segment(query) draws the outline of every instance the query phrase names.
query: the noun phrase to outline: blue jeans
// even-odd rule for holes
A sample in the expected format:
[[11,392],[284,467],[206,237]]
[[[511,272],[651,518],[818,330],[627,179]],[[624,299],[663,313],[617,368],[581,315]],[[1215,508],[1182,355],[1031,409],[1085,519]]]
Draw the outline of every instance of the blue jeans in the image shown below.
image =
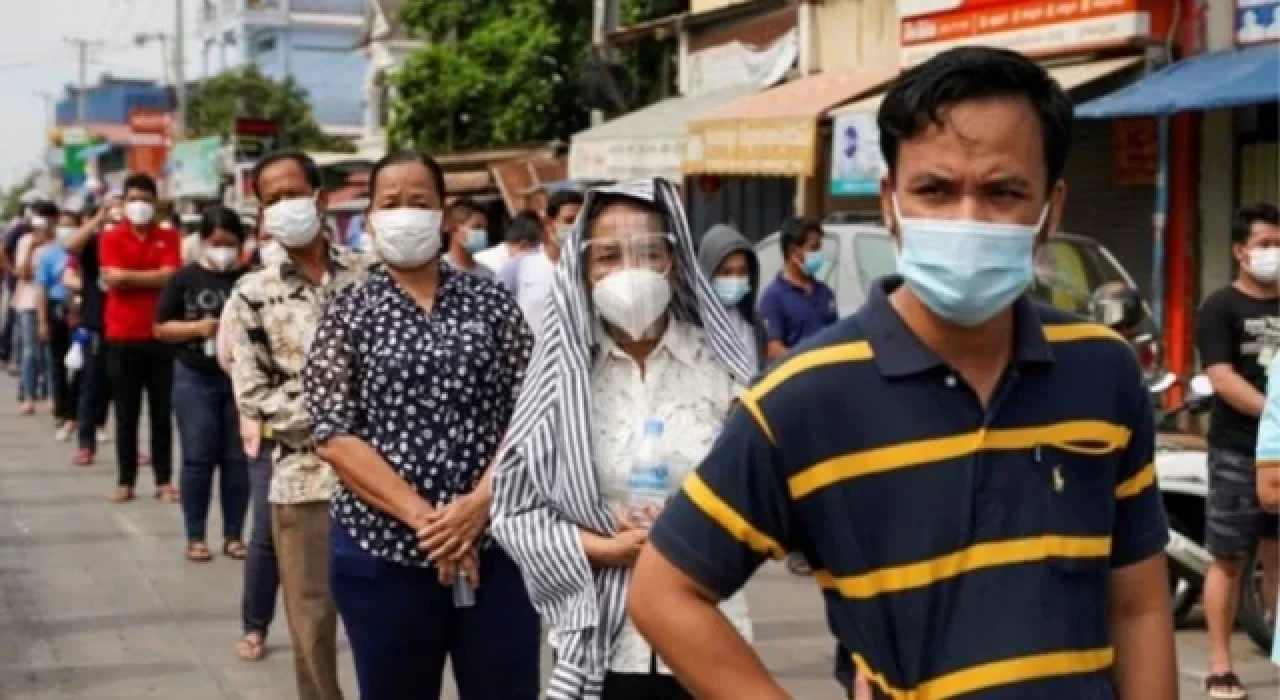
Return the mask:
[[81,328],[91,335],[84,348],[84,365],[77,375],[80,386],[77,410],[77,439],[78,447],[96,454],[97,444],[97,430],[105,426],[110,402],[110,388],[107,364],[107,349],[105,339],[100,331]]
[[22,310],[18,312],[18,335],[20,354],[19,401],[32,401],[44,399],[47,394],[47,351],[38,334],[38,316],[36,310]]
[[239,435],[238,418],[229,378],[224,373],[206,374],[191,369],[176,361],[174,370],[173,405],[178,424],[182,458],[181,486],[180,491],[188,541],[205,541],[207,516],[212,492],[213,472],[218,469],[220,476],[220,500],[222,508],[224,539],[240,541],[249,500],[249,484],[248,467]]
[[258,455],[249,461],[250,500],[252,511],[252,527],[245,566],[242,599],[242,620],[244,634],[258,633],[265,639],[274,616],[280,580],[271,526],[271,506],[268,501],[269,487],[272,474],[272,452],[275,445],[269,440],[263,438]]
[[340,526],[334,525],[330,532],[331,549],[330,586],[351,645],[361,700],[414,700],[440,697],[444,663],[449,658],[461,699],[533,700],[539,696],[540,619],[530,603],[519,569],[498,546],[481,552],[479,588],[475,591],[475,606],[455,609],[451,587],[439,584],[436,569],[404,566],[368,556]]

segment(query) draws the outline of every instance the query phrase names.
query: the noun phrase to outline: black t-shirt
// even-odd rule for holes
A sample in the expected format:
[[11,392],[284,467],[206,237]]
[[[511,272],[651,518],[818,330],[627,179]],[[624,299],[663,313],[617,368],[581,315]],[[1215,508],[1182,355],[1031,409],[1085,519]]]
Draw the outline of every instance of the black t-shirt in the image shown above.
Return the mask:
[[[1265,392],[1267,367],[1280,347],[1280,299],[1259,299],[1246,295],[1231,285],[1210,295],[1200,309],[1196,334],[1201,363],[1206,368],[1216,364],[1229,364],[1238,374],[1261,392]],[[1259,417],[1242,414],[1220,398],[1214,397],[1208,441],[1212,446],[1251,456],[1255,453]]]
[[78,257],[79,267],[82,281],[80,325],[88,330],[99,332],[103,331],[103,320],[105,297],[105,286],[101,276],[98,247],[100,234],[95,234],[86,244]]
[[[193,321],[208,318],[219,318],[237,280],[243,274],[242,270],[219,272],[209,270],[195,263],[185,266],[175,273],[163,289],[157,308],[157,322],[178,321]],[[207,374],[221,373],[221,368],[217,365],[216,352],[212,339],[195,339],[178,344],[177,359],[189,368]]]

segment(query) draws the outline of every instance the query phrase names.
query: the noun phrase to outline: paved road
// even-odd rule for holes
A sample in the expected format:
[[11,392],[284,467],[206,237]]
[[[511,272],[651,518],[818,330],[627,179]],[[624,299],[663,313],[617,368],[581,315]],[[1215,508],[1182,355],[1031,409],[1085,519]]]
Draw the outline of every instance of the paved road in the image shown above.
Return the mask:
[[[150,472],[144,469],[136,503],[111,507],[103,500],[113,483],[110,459],[88,470],[68,466],[69,447],[54,442],[47,418],[18,418],[10,402],[0,399],[0,700],[174,700],[284,700],[292,696],[292,661],[283,624],[275,625],[268,660],[257,664],[239,662],[231,651],[239,630],[240,564],[223,558],[202,566],[183,561],[179,507],[151,500]],[[762,572],[748,590],[762,655],[796,698],[815,700],[839,697],[829,675],[834,661],[813,584],[772,567]],[[1179,637],[1184,679],[1183,699],[1202,697],[1195,688],[1203,674],[1203,633],[1185,630]],[[1276,672],[1241,638],[1242,675],[1253,684],[1255,698],[1277,697]],[[356,698],[348,650],[341,650],[345,688]],[[12,396],[11,380],[0,378],[0,397]]]

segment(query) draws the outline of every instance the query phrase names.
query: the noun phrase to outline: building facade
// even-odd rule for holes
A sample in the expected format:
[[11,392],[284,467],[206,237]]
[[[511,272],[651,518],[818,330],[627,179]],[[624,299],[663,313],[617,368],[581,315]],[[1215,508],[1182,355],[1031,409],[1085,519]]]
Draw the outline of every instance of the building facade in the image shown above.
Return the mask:
[[329,134],[356,137],[361,135],[365,104],[364,85],[368,60],[366,53],[359,48],[365,23],[366,0],[202,0],[199,19],[201,60],[204,75],[212,75],[227,69],[250,64],[255,65],[266,75],[278,80],[290,74],[308,94],[318,122]]

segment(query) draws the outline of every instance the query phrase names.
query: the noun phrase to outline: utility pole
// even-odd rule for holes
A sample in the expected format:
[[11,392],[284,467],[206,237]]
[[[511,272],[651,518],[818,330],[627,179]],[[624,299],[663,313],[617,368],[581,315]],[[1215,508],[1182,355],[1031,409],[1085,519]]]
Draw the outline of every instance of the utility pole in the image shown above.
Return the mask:
[[45,122],[45,128],[46,136],[51,131],[56,122],[56,95],[43,91],[37,91],[32,94],[43,101],[44,106]]
[[65,42],[76,49],[78,57],[79,77],[77,97],[77,121],[79,126],[83,127],[87,125],[87,101],[89,50],[97,46],[102,42],[79,38],[66,38]]
[[[592,51],[597,61],[606,71],[613,53],[607,43],[607,34],[618,27],[619,15],[618,0],[593,0],[592,43]],[[604,111],[594,108],[591,112],[591,124],[595,126],[604,122]]]
[[183,5],[184,0],[174,0],[175,5],[174,10],[175,25],[173,31],[174,48],[173,53],[175,94],[177,102],[173,133],[175,143],[186,139],[186,119],[187,101],[185,75],[185,33]]

